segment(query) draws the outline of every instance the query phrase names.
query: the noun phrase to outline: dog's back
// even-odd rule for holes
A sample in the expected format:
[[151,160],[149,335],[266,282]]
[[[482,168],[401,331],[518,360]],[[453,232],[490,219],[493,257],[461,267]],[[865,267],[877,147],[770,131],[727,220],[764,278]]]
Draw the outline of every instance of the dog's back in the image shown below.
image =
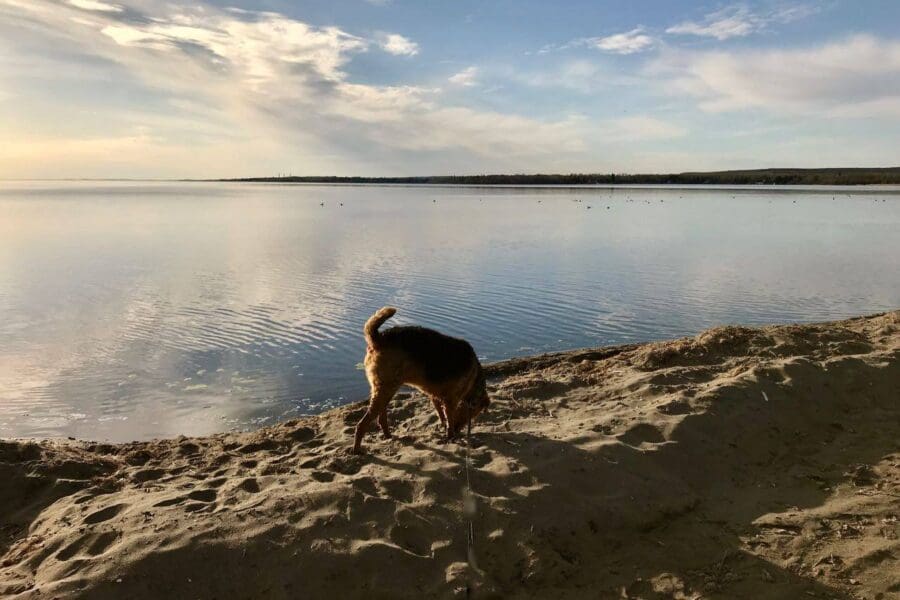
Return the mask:
[[407,360],[416,365],[424,374],[425,378],[433,382],[442,382],[457,378],[464,374],[477,365],[477,357],[471,345],[464,340],[449,336],[428,328],[417,326],[398,326],[380,332],[379,349],[401,351]]

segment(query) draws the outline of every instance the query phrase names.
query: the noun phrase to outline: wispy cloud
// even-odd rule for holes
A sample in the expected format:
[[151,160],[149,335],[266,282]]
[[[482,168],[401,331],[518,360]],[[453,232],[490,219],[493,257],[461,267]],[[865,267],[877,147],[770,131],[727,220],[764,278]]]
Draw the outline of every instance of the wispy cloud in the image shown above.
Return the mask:
[[449,82],[455,85],[470,87],[478,85],[477,77],[479,72],[478,68],[474,66],[470,66],[449,77]]
[[68,0],[68,3],[73,6],[85,10],[90,11],[113,12],[120,12],[124,9],[121,6],[96,0]]
[[589,45],[606,52],[625,55],[637,53],[647,50],[653,46],[654,42],[653,38],[646,34],[641,26],[630,31],[605,37],[595,38],[588,40]]
[[579,38],[560,44],[546,44],[538,50],[536,54],[542,54],[582,47],[587,47],[611,53],[627,55],[649,50],[655,45],[656,41],[653,37],[646,33],[644,27],[638,27],[629,31],[604,37],[589,37]]
[[747,4],[735,4],[707,14],[701,21],[685,21],[668,28],[665,33],[680,35],[689,35],[714,38],[720,41],[736,37],[741,37],[762,31],[773,24],[785,24],[814,14],[819,9],[808,5],[799,5],[785,6],[766,12],[753,12]]
[[418,44],[403,36],[398,34],[381,34],[379,37],[379,44],[382,49],[392,55],[405,56],[413,56],[419,53],[419,48]]
[[654,74],[670,76],[668,85],[671,90],[687,94],[698,99],[700,108],[712,112],[757,109],[790,114],[803,114],[811,117],[842,116],[883,116],[900,118],[900,42],[867,35],[856,35],[837,42],[802,49],[780,50],[747,50],[727,52],[686,52],[672,51],[660,56],[651,69]]

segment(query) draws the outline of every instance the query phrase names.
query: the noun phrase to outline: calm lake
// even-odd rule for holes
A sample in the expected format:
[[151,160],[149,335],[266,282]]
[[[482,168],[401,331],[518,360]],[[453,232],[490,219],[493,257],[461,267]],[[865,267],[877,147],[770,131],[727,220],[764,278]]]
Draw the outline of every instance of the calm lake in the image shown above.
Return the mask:
[[400,309],[392,324],[420,323],[470,340],[484,361],[557,350],[683,336],[724,323],[760,324],[833,319],[900,308],[900,188],[801,189],[517,188],[281,185],[274,184],[101,182],[0,182],[0,437],[67,436],[118,441],[251,428],[366,398],[361,327],[374,310],[389,303]]

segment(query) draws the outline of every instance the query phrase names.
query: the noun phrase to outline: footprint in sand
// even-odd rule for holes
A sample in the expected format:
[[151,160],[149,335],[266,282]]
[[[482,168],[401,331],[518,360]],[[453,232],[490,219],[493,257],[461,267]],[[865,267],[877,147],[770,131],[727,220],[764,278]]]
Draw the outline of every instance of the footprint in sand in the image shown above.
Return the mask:
[[[492,454],[489,452],[482,452],[480,453],[474,454],[470,457],[471,463],[475,468],[480,469],[485,467],[492,462],[493,458]],[[473,440],[473,447],[476,447],[474,443],[474,437]]]
[[616,438],[628,446],[639,446],[643,443],[655,444],[664,442],[665,438],[660,430],[656,427],[647,423],[642,423],[632,427]]
[[220,454],[212,460],[212,465],[215,467],[221,467],[231,462],[234,457],[227,453]]
[[413,501],[414,487],[410,482],[400,479],[384,479],[379,482],[379,487],[384,491],[386,496],[392,498],[401,503],[410,503]]
[[201,502],[207,503],[215,501],[217,494],[216,489],[203,489],[199,490],[195,490],[187,494],[187,499],[193,500]]
[[67,561],[78,553],[83,548],[87,546],[85,553],[90,556],[97,556],[101,554],[113,544],[118,539],[119,534],[115,532],[104,532],[104,533],[85,536],[76,540],[58,552],[56,558],[61,561]]
[[303,443],[307,442],[311,440],[315,437],[316,432],[312,428],[306,427],[301,427],[289,433],[289,436],[294,442],[299,443]]
[[95,498],[101,494],[93,488],[89,488],[85,494],[77,497],[73,499],[74,504],[79,505],[89,501]]
[[218,488],[225,484],[228,480],[228,477],[220,477],[211,480],[205,484],[209,488]]
[[351,426],[355,426],[361,418],[366,411],[366,406],[361,406],[354,410],[346,412],[343,416],[343,421],[345,425]]
[[179,453],[183,456],[188,456],[196,454],[200,451],[200,447],[196,444],[192,443],[184,443],[179,446]]
[[217,497],[217,491],[214,489],[202,489],[195,490],[185,495],[168,498],[160,501],[153,505],[155,508],[171,506],[180,504],[190,500],[195,502],[186,506],[184,510],[194,511],[208,507],[209,503],[215,501]]
[[157,480],[164,476],[166,473],[165,469],[152,468],[150,469],[146,469],[135,472],[132,476],[132,481],[136,483],[143,483]]
[[268,439],[258,441],[249,443],[237,448],[236,451],[243,454],[254,454],[260,452],[270,452],[278,449],[280,445],[277,441]]
[[396,524],[390,528],[389,536],[390,540],[408,552],[420,556],[427,557],[431,555],[432,544],[434,537],[433,532],[429,531],[429,523],[410,510],[402,509],[395,514]]
[[667,415],[682,415],[691,413],[691,407],[689,403],[682,400],[674,400],[665,404],[661,405],[656,409],[660,412]]
[[152,507],[165,507],[175,505],[184,502],[184,497],[172,497],[174,498],[169,498],[156,503]]
[[301,469],[314,468],[318,467],[321,463],[325,457],[317,456],[306,460],[300,463],[299,466]]
[[311,478],[319,482],[329,482],[333,481],[335,476],[334,473],[327,471],[313,471],[311,474]]
[[354,488],[367,495],[372,496],[378,495],[378,489],[376,486],[375,479],[371,477],[362,477],[351,480],[351,484]]
[[56,556],[57,560],[66,561],[76,554],[81,547],[85,543],[85,538],[79,538],[58,552]]
[[330,459],[325,467],[329,470],[344,475],[353,475],[359,472],[363,465],[363,462],[354,456],[355,457],[333,457]]
[[245,492],[252,493],[258,493],[260,490],[259,484],[255,478],[247,478],[242,481],[237,487]]
[[92,556],[97,556],[101,554],[113,544],[118,539],[119,535],[117,532],[113,532],[105,532],[96,537],[87,549],[86,553]]
[[83,524],[94,524],[106,521],[118,515],[128,505],[122,504],[116,504],[92,513],[83,519]]

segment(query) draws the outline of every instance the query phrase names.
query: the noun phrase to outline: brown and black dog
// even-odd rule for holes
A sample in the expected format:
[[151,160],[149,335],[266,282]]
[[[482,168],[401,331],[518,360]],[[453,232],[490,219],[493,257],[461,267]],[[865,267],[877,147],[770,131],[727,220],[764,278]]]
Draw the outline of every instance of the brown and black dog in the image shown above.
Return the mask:
[[400,386],[406,384],[418,389],[429,396],[446,431],[448,440],[454,438],[470,420],[474,418],[490,404],[483,370],[471,345],[466,341],[448,336],[431,329],[417,326],[399,326],[380,332],[379,327],[397,312],[395,308],[385,307],[376,312],[366,323],[364,329],[367,347],[364,365],[371,392],[368,410],[356,426],[353,452],[360,453],[363,435],[376,417],[385,437],[391,437],[387,419],[388,404]]

